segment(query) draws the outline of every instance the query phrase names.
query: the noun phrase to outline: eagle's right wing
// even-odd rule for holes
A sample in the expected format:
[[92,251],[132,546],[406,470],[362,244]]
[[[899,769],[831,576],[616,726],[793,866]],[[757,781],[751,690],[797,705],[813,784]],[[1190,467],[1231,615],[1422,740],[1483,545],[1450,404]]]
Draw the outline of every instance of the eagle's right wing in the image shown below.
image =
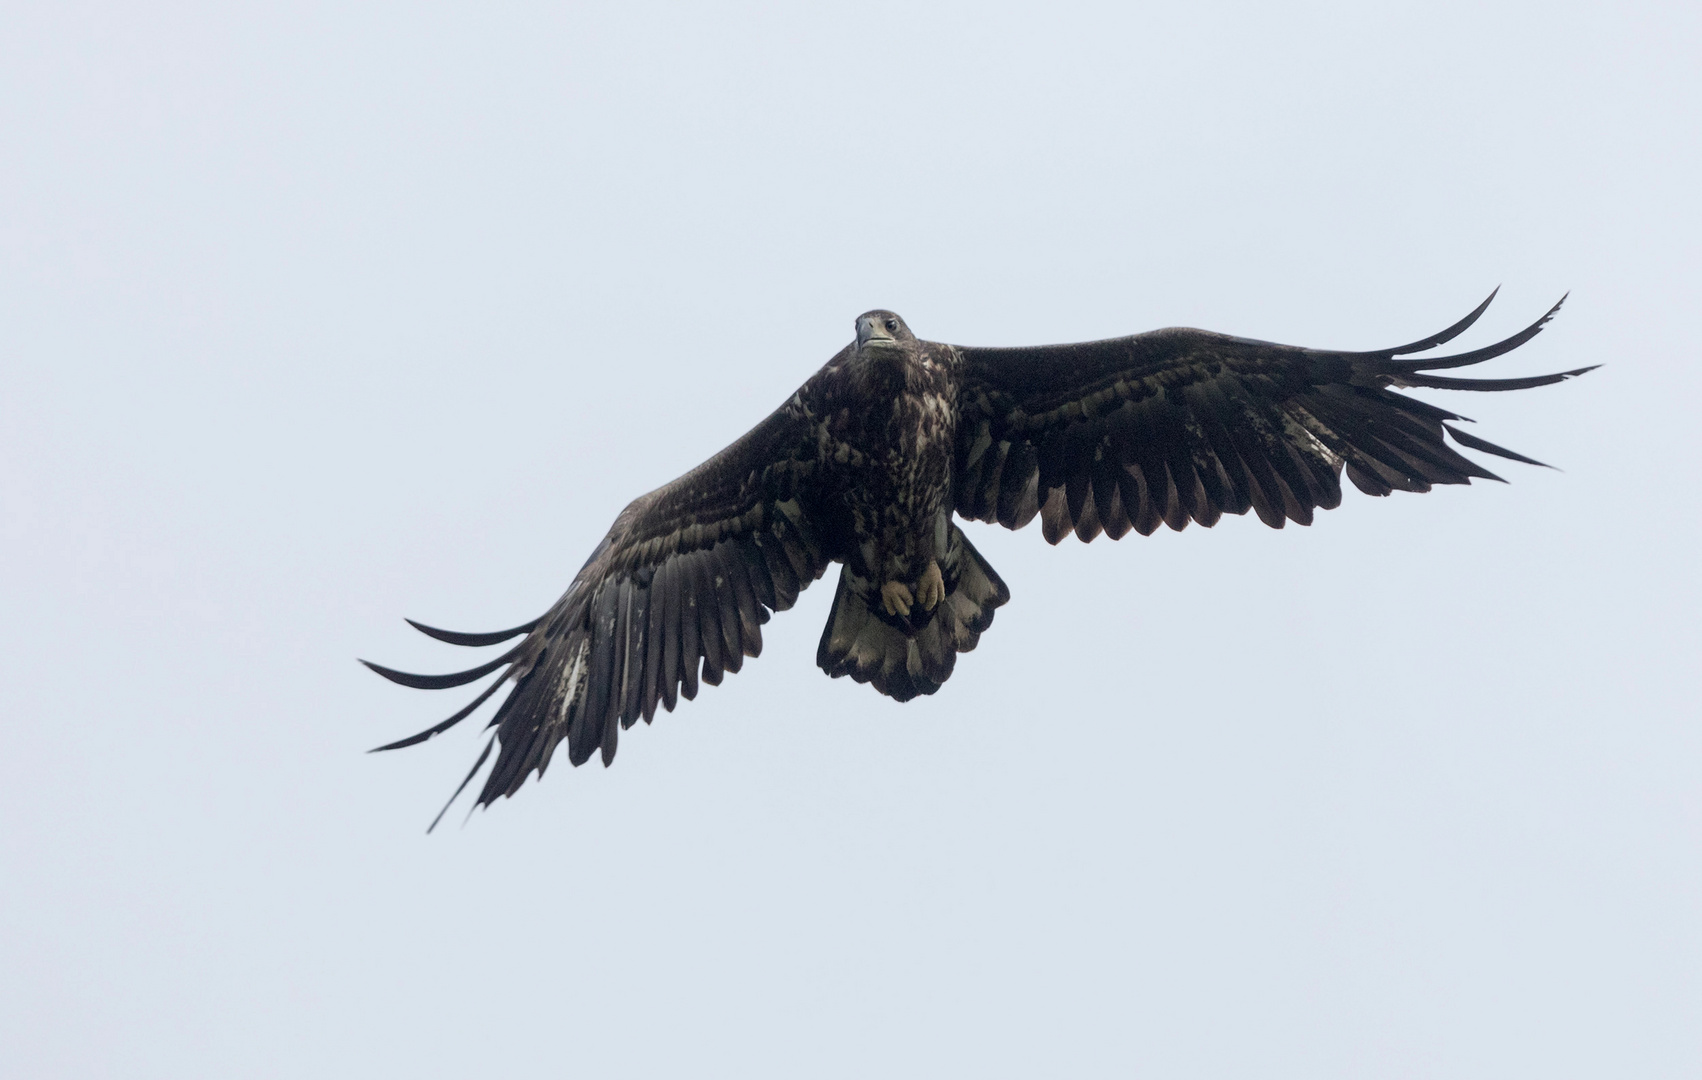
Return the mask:
[[760,628],[771,612],[790,608],[803,588],[821,576],[828,562],[800,492],[816,465],[815,425],[795,397],[747,434],[697,468],[627,506],[561,598],[540,619],[506,631],[471,635],[412,623],[431,637],[458,645],[487,647],[524,635],[518,645],[484,665],[449,675],[414,675],[366,662],[375,672],[406,686],[436,690],[464,685],[501,669],[502,674],[467,706],[432,728],[377,749],[390,750],[423,742],[457,724],[508,682],[514,685],[489,724],[497,730],[455,795],[475,776],[496,743],[501,749],[477,801],[481,806],[515,792],[534,770],[542,775],[559,743],[566,741],[569,760],[579,766],[599,751],[606,766],[613,759],[620,730],[653,717],[658,703],[671,712],[678,697],[695,698],[701,660],[703,681],[713,685],[761,651]]
[[1104,532],[1118,539],[1132,528],[1145,536],[1162,523],[1180,531],[1191,519],[1209,528],[1224,513],[1241,514],[1252,508],[1266,525],[1311,524],[1314,510],[1339,504],[1341,470],[1366,493],[1381,495],[1496,476],[1447,445],[1445,437],[1467,448],[1540,465],[1452,426],[1462,416],[1396,392],[1396,388],[1421,387],[1483,391],[1522,389],[1561,381],[1591,368],[1525,378],[1499,379],[1452,378],[1427,373],[1470,365],[1504,354],[1535,336],[1560,305],[1518,334],[1492,345],[1452,356],[1414,357],[1463,333],[1488,306],[1489,300],[1448,329],[1403,346],[1367,352],[1320,351],[1180,328],[1080,344],[1009,348],[957,347],[962,363],[954,497],[960,515],[1019,529],[1038,514],[1047,540],[1055,544],[1072,530],[1085,542]]

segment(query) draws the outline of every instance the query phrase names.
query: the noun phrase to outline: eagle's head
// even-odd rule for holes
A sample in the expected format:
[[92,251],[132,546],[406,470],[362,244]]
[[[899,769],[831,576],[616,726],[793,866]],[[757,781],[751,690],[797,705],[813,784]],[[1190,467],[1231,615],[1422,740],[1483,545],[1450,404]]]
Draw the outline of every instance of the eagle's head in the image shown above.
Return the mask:
[[859,351],[871,349],[899,349],[906,343],[916,342],[916,338],[898,315],[890,311],[877,309],[865,313],[856,319],[857,344]]

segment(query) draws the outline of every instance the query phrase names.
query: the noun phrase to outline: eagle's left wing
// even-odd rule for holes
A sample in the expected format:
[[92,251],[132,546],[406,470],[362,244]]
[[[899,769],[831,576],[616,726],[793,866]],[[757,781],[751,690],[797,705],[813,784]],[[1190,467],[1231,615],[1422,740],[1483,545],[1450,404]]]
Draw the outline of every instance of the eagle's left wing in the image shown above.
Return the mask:
[[1445,435],[1467,448],[1534,464],[1540,463],[1466,433],[1448,423],[1466,418],[1396,392],[1394,388],[1425,387],[1481,391],[1521,389],[1557,382],[1592,368],[1526,378],[1465,380],[1425,373],[1479,363],[1512,350],[1536,335],[1561,304],[1517,335],[1475,351],[1429,359],[1405,357],[1434,348],[1466,330],[1490,304],[1494,292],[1476,310],[1446,330],[1407,345],[1365,353],[1306,349],[1181,328],[1088,343],[1020,348],[956,348],[962,362],[954,484],[955,509],[963,516],[1019,529],[1039,513],[1047,540],[1055,544],[1072,530],[1085,542],[1104,531],[1116,539],[1132,528],[1146,536],[1162,522],[1179,531],[1192,519],[1209,528],[1224,513],[1243,514],[1251,507],[1267,525],[1311,524],[1314,509],[1338,506],[1342,468],[1359,489],[1376,496],[1496,476],[1446,445]]
[[828,565],[801,489],[815,467],[817,438],[812,421],[795,397],[735,443],[683,477],[633,501],[619,516],[560,600],[540,619],[506,631],[474,635],[412,624],[434,638],[458,645],[486,647],[524,635],[518,645],[484,665],[449,675],[414,675],[366,662],[375,672],[404,685],[431,690],[461,686],[502,669],[502,675],[468,705],[432,728],[379,748],[384,751],[420,743],[454,726],[510,681],[515,685],[489,723],[496,730],[456,794],[475,776],[496,743],[501,749],[477,801],[481,806],[515,792],[534,770],[542,774],[562,740],[574,766],[600,752],[606,766],[615,754],[619,730],[697,693],[700,658],[703,681],[713,685],[761,651],[760,627],[772,611],[787,610]]

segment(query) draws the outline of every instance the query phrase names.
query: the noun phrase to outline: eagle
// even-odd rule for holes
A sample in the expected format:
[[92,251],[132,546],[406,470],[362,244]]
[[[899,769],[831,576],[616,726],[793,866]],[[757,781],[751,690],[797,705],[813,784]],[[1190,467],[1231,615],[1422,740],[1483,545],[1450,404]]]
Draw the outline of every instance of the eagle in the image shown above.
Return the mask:
[[1459,429],[1460,415],[1396,391],[1417,387],[1472,391],[1518,390],[1561,382],[1593,367],[1524,378],[1464,378],[1432,374],[1500,357],[1538,335],[1566,298],[1512,337],[1472,351],[1423,358],[1473,325],[1495,294],[1447,329],[1402,346],[1357,352],[1300,348],[1183,327],[1097,341],[1032,347],[965,347],[920,340],[894,312],[874,309],[855,319],[855,338],[756,427],[699,466],[627,505],[555,605],[539,618],[497,633],[459,633],[407,620],[425,635],[460,647],[519,642],[486,663],[450,675],[415,675],[363,660],[374,672],[407,687],[444,690],[502,673],[467,705],[425,731],[374,749],[383,752],[422,743],[457,725],[505,686],[512,687],[489,721],[490,737],[445,812],[499,747],[474,808],[513,794],[564,745],[571,764],[613,761],[621,732],[721,680],[761,653],[763,625],[836,562],[842,567],[816,659],[831,677],[848,676],[901,703],[940,690],[1010,597],[1010,590],[961,529],[958,518],[1021,529],[1038,516],[1047,542],[1182,529],[1253,511],[1267,526],[1310,525],[1315,511],[1340,505],[1342,474],[1369,496],[1500,478],[1448,444],[1535,466],[1542,463]]

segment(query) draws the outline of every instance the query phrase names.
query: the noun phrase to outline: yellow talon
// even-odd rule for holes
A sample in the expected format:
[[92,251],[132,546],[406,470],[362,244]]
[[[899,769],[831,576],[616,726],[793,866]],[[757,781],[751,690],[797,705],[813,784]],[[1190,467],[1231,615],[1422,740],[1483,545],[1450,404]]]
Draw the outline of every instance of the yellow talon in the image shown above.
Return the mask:
[[937,562],[931,560],[918,583],[917,592],[917,599],[925,610],[931,611],[944,599],[946,594],[941,573]]
[[888,615],[908,617],[913,600],[911,592],[902,582],[890,581],[881,587],[881,596],[884,609]]

